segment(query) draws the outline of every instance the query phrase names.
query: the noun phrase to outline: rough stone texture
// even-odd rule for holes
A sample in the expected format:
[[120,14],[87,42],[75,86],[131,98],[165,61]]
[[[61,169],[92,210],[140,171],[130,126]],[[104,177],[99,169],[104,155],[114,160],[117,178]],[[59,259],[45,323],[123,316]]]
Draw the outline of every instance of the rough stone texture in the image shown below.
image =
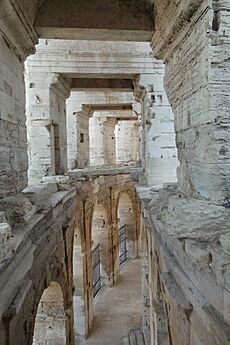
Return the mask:
[[116,143],[116,160],[117,164],[130,164],[128,165],[137,164],[140,160],[140,129],[138,121],[119,121],[115,129]]
[[[31,344],[37,308],[44,290],[54,281],[62,288],[64,312],[67,316],[66,329],[66,344],[73,345],[73,280],[72,257],[74,234],[78,237],[84,257],[82,261],[84,276],[84,300],[80,290],[80,306],[84,308],[84,334],[88,334],[93,322],[92,281],[92,215],[95,204],[102,204],[108,210],[111,265],[104,265],[110,285],[116,281],[119,273],[118,226],[117,208],[121,193],[128,192],[135,205],[137,239],[142,238],[144,245],[144,274],[148,271],[149,277],[145,276],[144,302],[150,301],[144,309],[145,333],[151,344],[228,345],[230,341],[230,273],[229,236],[229,53],[229,1],[188,0],[184,1],[155,0],[154,5],[155,29],[152,44],[155,56],[166,63],[165,87],[175,118],[176,142],[179,154],[178,187],[172,185],[157,191],[164,183],[170,182],[175,175],[169,159],[175,150],[172,115],[163,90],[163,66],[154,59],[150,49],[145,44],[131,43],[110,43],[42,40],[37,48],[38,52],[28,60],[28,66],[36,74],[55,73],[69,79],[83,77],[123,78],[133,80],[135,97],[142,105],[142,110],[136,112],[143,115],[142,157],[146,180],[153,188],[149,191],[138,190],[142,201],[142,211],[138,205],[137,196],[130,180],[123,169],[98,171],[72,171],[68,180],[56,178],[44,188],[40,186],[9,198],[26,185],[26,138],[24,130],[24,89],[21,63],[34,48],[37,37],[33,26],[39,9],[52,8],[53,1],[49,2],[21,0],[13,1],[2,0],[0,4],[0,27],[5,39],[0,41],[1,53],[0,73],[1,117],[0,130],[8,132],[7,136],[1,136],[3,150],[1,162],[1,183],[1,196],[9,196],[0,201],[0,208],[6,214],[0,217],[3,229],[1,251],[3,259],[0,266],[0,337],[3,344],[19,345]],[[53,89],[51,94],[46,93],[49,107],[59,114],[57,98]],[[5,245],[12,249],[12,255],[7,258]],[[141,213],[143,217],[141,233],[139,227]],[[61,33],[53,30],[55,37],[60,38]],[[63,31],[70,36],[72,32],[63,27]],[[168,161],[170,169],[164,174],[165,167]],[[13,164],[9,166],[9,157],[14,157]],[[50,17],[50,13],[44,13],[45,18]],[[159,132],[164,141],[157,137]],[[42,33],[52,31],[51,27]],[[67,150],[64,140],[63,149]],[[127,21],[126,26],[133,24]],[[17,155],[11,155],[17,150]]]
[[10,247],[11,228],[8,223],[0,223],[0,262],[6,258],[8,256],[6,255],[11,255],[10,248]]
[[[225,344],[229,344],[230,334],[228,309],[229,307],[228,298],[223,295],[228,296],[229,282],[229,255],[225,254],[219,244],[218,237],[208,238],[208,231],[203,233],[202,220],[195,217],[187,225],[187,231],[179,240],[175,238],[177,228],[184,225],[178,223],[171,233],[164,217],[165,209],[164,202],[168,197],[166,191],[161,191],[159,199],[156,192],[153,200],[151,193],[147,199],[142,190],[138,189],[146,215],[145,222],[145,228],[149,234],[147,240],[149,271],[161,273],[160,283],[158,287],[162,296],[160,300],[163,301],[166,314],[162,313],[162,307],[153,295],[150,299],[150,317],[153,323],[150,334],[152,340],[158,338],[158,342],[164,341],[168,344],[170,338],[176,344]],[[189,239],[189,227],[199,221],[200,228],[193,240]],[[157,277],[150,273],[150,294],[156,294]],[[159,326],[159,318],[163,321],[163,317],[168,321],[167,329],[162,322]],[[184,215],[184,222],[188,215],[183,209],[180,213]],[[172,190],[168,190],[168,194],[172,194]],[[220,229],[216,224],[216,230]]]
[[228,181],[229,168],[228,145],[229,140],[228,115],[228,101],[225,101],[227,76],[225,57],[228,51],[227,38],[222,34],[227,32],[228,25],[226,21],[225,9],[220,10],[218,15],[219,29],[215,30],[214,23],[215,18],[211,6],[204,0],[202,6],[194,15],[191,20],[192,25],[188,27],[177,48],[171,56],[167,58],[165,84],[167,93],[175,115],[175,126],[177,137],[177,143],[180,166],[178,170],[178,181],[181,191],[186,194],[206,198],[220,204],[228,203],[229,192]]
[[0,198],[9,195],[13,195],[25,188],[27,184],[27,170],[28,166],[27,159],[26,132],[24,107],[25,101],[25,89],[23,75],[23,64],[15,53],[12,46],[2,34],[0,36],[0,120]]
[[[105,205],[108,210],[109,222],[111,226],[112,241],[108,245],[112,250],[107,249],[113,256],[113,261],[109,259],[109,277],[111,285],[115,282],[119,274],[118,251],[117,219],[117,210],[120,197],[125,193],[130,195],[134,211],[136,234],[139,234],[139,207],[132,181],[129,175],[113,175],[108,176],[79,178],[72,175],[67,181],[67,177],[56,177],[57,184],[51,182],[26,189],[22,195],[18,195],[17,202],[14,197],[2,199],[0,207],[6,211],[1,220],[7,218],[12,225],[12,233],[15,239],[11,242],[12,254],[1,262],[0,269],[0,314],[3,321],[0,325],[1,344],[7,344],[8,330],[10,330],[10,338],[11,344],[19,344],[31,343],[35,324],[36,311],[41,298],[43,302],[43,318],[40,314],[41,304],[37,317],[37,326],[44,321],[46,307],[42,295],[45,289],[53,282],[58,283],[61,288],[63,295],[64,312],[67,317],[65,332],[66,332],[66,344],[73,344],[73,301],[72,297],[73,279],[80,280],[84,287],[84,296],[82,307],[84,311],[85,335],[91,330],[93,318],[92,287],[88,289],[87,287],[92,278],[91,258],[92,220],[92,210],[97,203]],[[83,262],[84,280],[80,273],[76,266],[73,271],[78,273],[77,277],[73,277],[72,258],[74,235],[80,239],[79,245],[84,258]],[[10,235],[10,228],[8,224],[0,224],[4,231],[3,237],[4,243],[1,242],[1,254],[7,249],[5,241]],[[63,192],[61,185],[67,183],[71,189]],[[51,311],[50,317],[57,316],[57,311]],[[80,296],[78,289],[75,296]],[[75,258],[75,262],[80,263],[80,261]],[[80,305],[75,302],[75,307]],[[76,316],[79,310],[75,310]],[[51,332],[48,336],[52,338]]]
[[163,183],[176,182],[176,169],[178,165],[177,153],[175,140],[174,117],[167,99],[164,89],[163,84],[164,70],[163,65],[159,65],[155,74],[151,74],[141,75],[136,85],[135,94],[137,100],[141,100],[142,104],[142,110],[141,114],[142,122],[142,154],[146,177],[147,185],[156,187],[163,186]]
[[55,74],[32,73],[27,69],[26,81],[27,83],[27,114],[28,136],[29,170],[29,176],[30,182],[38,180],[47,175],[63,174],[67,169],[67,144],[66,121],[66,99],[69,95],[69,88],[64,79]]
[[104,114],[99,112],[95,112],[92,120],[90,119],[89,127],[90,145],[90,166],[116,165],[116,148],[115,131],[116,119],[106,117],[110,114]]

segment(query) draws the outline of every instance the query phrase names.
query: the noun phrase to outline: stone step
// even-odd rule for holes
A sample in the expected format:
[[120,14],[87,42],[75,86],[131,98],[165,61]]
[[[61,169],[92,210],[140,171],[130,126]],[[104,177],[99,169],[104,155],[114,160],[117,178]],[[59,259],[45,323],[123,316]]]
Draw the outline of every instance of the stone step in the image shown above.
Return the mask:
[[145,345],[145,343],[143,333],[140,329],[132,329],[131,331],[130,329],[129,336],[129,344],[132,345]]

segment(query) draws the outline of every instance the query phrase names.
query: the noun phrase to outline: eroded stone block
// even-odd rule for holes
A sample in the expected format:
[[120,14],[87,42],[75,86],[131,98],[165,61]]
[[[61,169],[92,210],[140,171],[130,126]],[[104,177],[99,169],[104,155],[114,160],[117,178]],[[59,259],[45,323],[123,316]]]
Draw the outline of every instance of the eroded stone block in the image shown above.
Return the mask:
[[0,261],[7,258],[6,257],[10,254],[10,244],[11,232],[11,228],[9,224],[7,223],[0,223]]

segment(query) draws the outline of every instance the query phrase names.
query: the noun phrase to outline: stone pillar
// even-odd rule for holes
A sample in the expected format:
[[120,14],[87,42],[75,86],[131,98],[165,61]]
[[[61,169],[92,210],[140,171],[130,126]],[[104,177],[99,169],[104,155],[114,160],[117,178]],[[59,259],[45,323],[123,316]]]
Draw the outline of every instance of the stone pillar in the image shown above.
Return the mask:
[[115,135],[115,128],[116,120],[110,118],[110,120],[101,113],[97,112],[90,120],[90,165],[93,166],[114,165],[116,161]]
[[141,75],[139,81],[139,96],[136,90],[136,95],[142,103],[142,116],[143,136],[142,140],[143,146],[144,165],[146,180],[148,186],[162,187],[164,183],[176,182],[176,170],[178,163],[175,139],[174,122],[174,117],[167,99],[163,84],[164,69],[162,64],[159,63],[155,74],[147,75]]
[[27,57],[34,52],[35,46],[37,42],[37,35],[31,23],[31,19],[25,11],[22,18],[21,13],[15,3],[4,0],[0,2],[0,97],[0,189],[0,198],[18,193],[27,186],[27,171],[28,167],[25,108],[25,87],[23,71],[24,71],[24,62]]
[[89,166],[90,153],[89,152],[89,124],[90,110],[88,107],[82,106],[80,94],[76,92],[71,92],[71,96],[67,101],[67,140],[68,162],[68,169],[83,168]]
[[81,112],[76,113],[77,125],[77,167],[82,168],[89,166],[90,157],[89,136],[89,116],[90,116],[89,112],[83,109]]
[[137,121],[119,121],[117,126],[116,127],[116,160],[117,164],[133,164],[131,165],[137,164],[140,158],[139,153],[139,126]]
[[[181,191],[185,194],[208,199],[216,203],[229,206],[229,184],[230,172],[229,165],[230,161],[228,144],[230,136],[229,125],[229,89],[228,85],[229,75],[229,68],[227,57],[229,53],[229,23],[228,10],[226,6],[221,7],[222,1],[205,2],[199,1],[196,6],[192,6],[191,19],[188,25],[180,27],[181,32],[186,31],[186,39],[181,39],[177,41],[176,47],[168,42],[168,38],[165,34],[158,18],[159,26],[155,34],[153,42],[155,55],[166,62],[165,87],[175,115],[175,124],[180,165],[178,169],[178,184]],[[179,21],[175,19],[172,25],[172,31]],[[161,36],[161,46],[155,42]],[[163,12],[159,9],[159,16]],[[164,16],[170,15],[164,12]],[[177,15],[182,15],[179,11]]]
[[112,166],[116,164],[116,147],[115,130],[115,126],[117,122],[117,120],[113,118],[107,118],[107,119],[104,123],[104,145],[105,161],[105,165],[112,165]]
[[90,166],[100,166],[104,165],[104,136],[103,125],[104,119],[92,117],[89,121],[89,127],[90,147]]
[[131,135],[132,157],[132,161],[135,163],[139,163],[140,159],[140,127],[138,122],[135,122],[132,127],[131,130]]
[[78,160],[77,156],[78,150],[77,129],[77,119],[76,115],[77,101],[77,97],[76,93],[72,92],[71,92],[70,96],[67,100],[66,102],[67,124],[67,161],[68,169],[72,169],[76,168],[78,164]]
[[86,314],[87,312],[85,303],[85,299],[84,274],[85,274],[84,269],[84,258],[85,254],[81,250],[81,246],[74,243],[73,256],[73,282],[75,290],[74,291],[73,301],[74,309],[74,328],[75,340],[78,344],[85,339],[87,333],[86,320]]
[[31,182],[39,180],[44,176],[53,175],[59,175],[67,172],[67,141],[66,118],[66,99],[69,95],[69,88],[64,79],[58,75],[54,74],[48,74],[36,73],[28,71],[26,76],[27,90],[27,115],[28,137],[29,163],[29,178]]
[[25,120],[25,88],[23,74],[23,63],[18,57],[14,48],[5,36],[0,32],[0,109],[1,107],[0,116],[0,198],[10,195],[13,195],[25,188],[27,184],[27,171],[28,167],[26,129]]

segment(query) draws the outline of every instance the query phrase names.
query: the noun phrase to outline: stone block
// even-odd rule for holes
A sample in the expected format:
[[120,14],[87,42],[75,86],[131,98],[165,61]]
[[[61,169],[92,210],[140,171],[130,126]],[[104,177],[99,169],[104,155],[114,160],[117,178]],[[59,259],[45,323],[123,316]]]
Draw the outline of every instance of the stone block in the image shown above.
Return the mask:
[[229,255],[230,255],[230,233],[226,233],[226,234],[220,236],[220,242],[222,246],[225,253]]
[[223,303],[224,311],[223,309],[224,314],[224,318],[226,322],[230,323],[230,291],[226,290],[225,288],[223,292],[223,296],[224,300]]
[[190,198],[185,198],[181,196],[170,196],[168,202],[168,208],[165,215],[165,219],[167,231],[172,235],[178,238],[183,238],[199,240],[209,242],[214,241],[218,241],[221,235],[229,232],[230,211],[224,207],[215,205],[205,200],[194,199]]
[[201,268],[208,267],[211,261],[211,255],[209,250],[206,244],[204,243],[200,243],[197,241],[186,240],[185,243],[185,251],[188,255],[190,259],[191,259]]
[[8,223],[0,223],[0,261],[4,260],[10,253],[9,254],[10,248],[11,228]]
[[21,194],[17,194],[17,195],[4,198],[5,199],[0,199],[0,209],[4,211],[6,213],[7,217],[8,220],[13,230],[15,229],[16,230],[21,226],[26,223],[28,223],[35,213],[37,208],[29,201],[29,199],[22,195]]

